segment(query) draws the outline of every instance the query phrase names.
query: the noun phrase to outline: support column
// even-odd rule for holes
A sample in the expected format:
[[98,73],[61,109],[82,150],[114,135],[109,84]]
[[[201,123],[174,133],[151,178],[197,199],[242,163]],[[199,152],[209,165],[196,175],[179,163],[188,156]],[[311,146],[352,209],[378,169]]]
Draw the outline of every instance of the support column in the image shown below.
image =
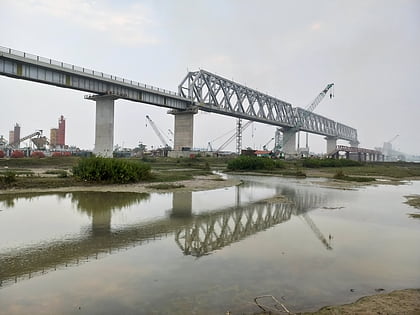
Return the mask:
[[193,146],[193,138],[194,116],[198,111],[196,108],[191,110],[182,111],[174,110],[168,112],[173,114],[175,119],[174,128],[174,151],[190,151]]
[[109,95],[92,95],[84,98],[96,101],[96,112],[95,135],[95,143],[93,153],[98,156],[107,157],[113,157],[114,125],[114,102],[117,97]]
[[325,140],[327,141],[327,145],[326,150],[327,155],[331,153],[336,150],[337,144],[337,138],[335,137],[326,137]]
[[295,157],[297,153],[296,146],[296,131],[292,129],[288,129],[284,128],[282,129],[283,135],[283,151],[285,155],[285,158],[288,158]]

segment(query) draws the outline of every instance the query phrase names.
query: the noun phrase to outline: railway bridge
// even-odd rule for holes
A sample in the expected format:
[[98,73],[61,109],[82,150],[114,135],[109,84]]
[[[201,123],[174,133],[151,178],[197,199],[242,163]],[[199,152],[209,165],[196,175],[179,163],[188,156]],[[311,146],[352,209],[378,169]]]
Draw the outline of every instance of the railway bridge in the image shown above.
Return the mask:
[[178,87],[178,92],[171,91],[82,67],[0,46],[0,75],[91,93],[84,98],[96,102],[95,146],[94,154],[112,157],[114,138],[114,104],[116,99],[123,99],[162,107],[169,108],[169,113],[174,115],[174,152],[180,151],[184,148],[193,148],[194,115],[200,110],[206,111],[276,126],[289,138],[288,145],[284,150],[286,154],[294,155],[296,151],[295,137],[297,123],[299,119],[299,130],[325,136],[327,141],[327,153],[336,146],[337,139],[349,141],[352,147],[358,146],[357,130],[351,127],[298,107],[294,108],[291,104],[276,98],[204,70],[189,72]]

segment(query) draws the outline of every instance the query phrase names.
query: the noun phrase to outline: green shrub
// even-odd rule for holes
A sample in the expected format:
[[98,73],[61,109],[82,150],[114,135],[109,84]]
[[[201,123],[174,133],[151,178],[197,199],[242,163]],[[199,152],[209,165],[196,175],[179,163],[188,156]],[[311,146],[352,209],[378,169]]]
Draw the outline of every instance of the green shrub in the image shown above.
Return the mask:
[[16,173],[11,171],[8,171],[0,175],[0,184],[7,186],[11,185],[12,183],[16,182]]
[[96,182],[125,183],[134,182],[147,179],[151,177],[150,166],[138,161],[123,160],[117,159],[97,157],[89,157],[91,158],[86,158],[79,161],[78,165],[73,168],[73,175],[85,181]]
[[271,170],[277,167],[279,168],[284,167],[283,163],[277,163],[281,161],[276,161],[269,158],[262,157],[248,156],[241,156],[232,160],[228,161],[227,168],[229,170]]

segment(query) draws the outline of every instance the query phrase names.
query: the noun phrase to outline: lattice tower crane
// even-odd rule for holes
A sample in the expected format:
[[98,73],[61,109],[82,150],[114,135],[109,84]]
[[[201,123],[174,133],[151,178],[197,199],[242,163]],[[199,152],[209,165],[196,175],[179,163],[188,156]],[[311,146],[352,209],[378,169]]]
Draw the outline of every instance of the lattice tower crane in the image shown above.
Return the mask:
[[[312,113],[328,92],[334,86],[334,82],[326,86],[311,103],[312,104],[308,105],[302,113],[302,116],[298,114],[298,112],[296,109],[295,113],[295,126],[290,130],[293,131],[299,131],[303,125],[307,117]],[[282,148],[283,150],[284,145],[290,140],[293,134],[292,132],[287,138],[283,137],[283,142],[282,144],[278,143],[276,143],[276,150],[279,146],[281,150]],[[334,93],[330,91],[330,98],[334,97]]]
[[[253,121],[248,121],[244,124],[242,126],[241,122],[238,121],[236,134],[234,134],[221,145],[216,151],[217,152],[221,151],[222,150],[236,138],[237,140],[237,151],[239,150],[238,147],[240,148],[240,144],[241,134],[252,122]],[[239,151],[239,153],[237,152],[239,155],[240,153]]]

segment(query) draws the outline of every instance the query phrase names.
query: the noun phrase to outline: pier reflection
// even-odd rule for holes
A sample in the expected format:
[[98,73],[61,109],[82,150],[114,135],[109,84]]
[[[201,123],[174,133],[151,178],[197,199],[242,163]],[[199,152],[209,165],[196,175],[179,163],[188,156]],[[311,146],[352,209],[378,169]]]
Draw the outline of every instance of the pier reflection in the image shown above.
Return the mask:
[[[61,198],[69,198],[79,211],[87,213],[92,219],[91,229],[73,237],[60,240],[48,241],[28,247],[7,252],[0,253],[0,286],[10,284],[58,269],[80,264],[99,257],[173,235],[176,243],[184,254],[198,257],[209,254],[233,243],[286,221],[293,215],[302,215],[326,202],[326,196],[304,190],[300,191],[284,186],[277,189],[276,194],[286,196],[287,200],[274,196],[270,199],[242,204],[240,196],[243,187],[236,187],[236,205],[203,213],[194,214],[193,203],[193,192],[177,192],[172,194],[172,208],[167,216],[134,223],[124,226],[111,228],[112,214],[126,207],[141,206],[144,201],[151,199],[148,194],[84,192],[54,193],[50,194]],[[37,198],[44,193],[19,196],[0,196],[0,203],[11,206],[19,198]],[[329,245],[323,242],[329,250]]]

